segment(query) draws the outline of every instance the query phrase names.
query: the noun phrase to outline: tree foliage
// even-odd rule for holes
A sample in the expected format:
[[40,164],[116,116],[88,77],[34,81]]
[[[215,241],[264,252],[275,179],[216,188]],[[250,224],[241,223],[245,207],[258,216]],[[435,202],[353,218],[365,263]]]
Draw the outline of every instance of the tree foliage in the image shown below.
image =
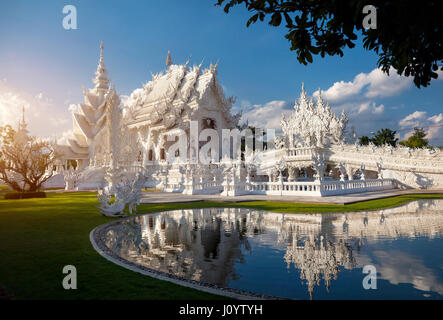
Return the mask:
[[363,136],[359,138],[359,144],[363,146],[365,145],[369,145],[369,143],[372,143],[377,146],[390,145],[394,147],[397,145],[398,138],[395,137],[396,133],[396,131],[394,131],[388,128],[385,128],[378,130],[374,136],[374,137],[370,138],[367,136]]
[[363,146],[368,145],[369,145],[370,141],[370,138],[367,136],[363,136],[359,138],[359,144]]
[[390,145],[394,147],[396,146],[398,140],[399,139],[394,136],[396,135],[396,131],[394,131],[388,128],[385,128],[378,130],[372,139],[369,139],[377,146]]
[[[232,7],[243,4],[253,14],[246,23],[248,27],[259,20],[263,22],[266,18],[271,26],[280,26],[283,22],[287,31],[286,38],[290,43],[290,49],[296,52],[298,61],[305,65],[313,62],[313,55],[320,54],[321,57],[338,55],[343,57],[343,50],[347,48],[353,48],[357,39],[357,34],[361,34],[364,48],[374,52],[379,56],[378,65],[388,75],[391,67],[401,74],[414,77],[414,82],[417,87],[429,85],[430,81],[438,77],[437,69],[443,70],[443,26],[441,16],[443,9],[443,1],[438,0],[417,2],[412,0],[395,1],[381,0],[218,0],[216,5],[224,6],[224,10],[227,14]],[[365,16],[362,9],[367,5],[372,5],[376,7],[377,25],[376,29],[364,29],[362,23]]]
[[52,143],[45,141],[39,140],[35,137],[27,137],[25,142],[16,139],[15,132],[12,128],[0,127],[0,133],[2,133],[2,139],[0,149],[0,179],[2,180],[14,190],[19,192],[28,191],[33,192],[39,190],[43,183],[53,176],[52,168],[54,164],[56,156],[55,148]]
[[430,146],[428,145],[429,141],[425,138],[427,134],[422,128],[415,127],[414,129],[414,133],[405,141],[400,141],[399,144],[410,148],[422,148]]
[[[10,145],[13,141],[16,132],[10,125],[6,125],[4,126],[0,126],[0,145]],[[0,149],[0,158],[2,154]]]

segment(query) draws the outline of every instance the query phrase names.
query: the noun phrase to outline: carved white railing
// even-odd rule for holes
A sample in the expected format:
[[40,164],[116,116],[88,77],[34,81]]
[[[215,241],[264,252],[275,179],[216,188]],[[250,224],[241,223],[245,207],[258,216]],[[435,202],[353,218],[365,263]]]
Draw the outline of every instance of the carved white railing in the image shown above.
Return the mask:
[[165,183],[163,187],[165,192],[179,192],[190,195],[197,194],[219,194],[223,196],[234,196],[252,194],[260,195],[303,196],[330,196],[354,193],[368,192],[395,189],[397,186],[394,179],[369,179],[365,180],[327,181],[307,181],[285,182],[226,182],[212,181],[200,182],[194,181]]
[[316,196],[328,196],[364,192],[387,190],[396,188],[396,182],[392,179],[370,179],[366,180],[329,181],[285,182],[255,182],[245,183],[244,190],[249,194],[282,195],[293,195]]
[[192,195],[195,194],[219,194],[223,189],[223,188],[220,182],[214,181],[199,182],[193,181],[186,182],[167,182],[163,184],[163,190],[167,192],[181,192],[184,194]]
[[223,188],[222,187],[220,183],[221,182],[213,181],[207,181],[205,182],[189,182],[184,184],[184,194],[217,194],[221,192]]
[[365,180],[358,180],[336,181],[325,181],[320,185],[321,191],[321,195],[324,196],[346,194],[353,193],[366,192],[386,190],[393,189],[397,187],[395,180],[391,179],[369,179]]
[[298,181],[296,182],[253,182],[249,183],[248,188],[249,193],[254,194],[279,195],[302,195],[321,196],[320,189],[320,182],[309,181],[303,182]]
[[124,172],[133,173],[144,172],[145,170],[145,168],[141,165],[129,165],[125,166],[121,166]]
[[[181,177],[174,176],[169,179],[170,167],[159,168],[159,173],[157,179],[165,192],[178,192],[189,195],[198,194],[219,194],[223,196],[235,196],[249,194],[277,195],[330,196],[393,189],[397,187],[396,179],[381,179],[349,180],[341,181],[333,180],[311,181],[300,181],[287,182],[283,181],[269,182],[247,182],[237,177],[234,179],[225,177],[225,181],[215,180],[205,180],[195,178],[181,174]],[[296,148],[298,155],[305,156],[311,154],[312,148]],[[143,169],[140,165],[126,168],[126,172],[138,172]]]
[[304,157],[308,156],[308,157],[312,155],[313,148],[311,147],[302,147],[300,148],[290,148],[286,149],[286,155],[289,157],[300,157],[300,156]]

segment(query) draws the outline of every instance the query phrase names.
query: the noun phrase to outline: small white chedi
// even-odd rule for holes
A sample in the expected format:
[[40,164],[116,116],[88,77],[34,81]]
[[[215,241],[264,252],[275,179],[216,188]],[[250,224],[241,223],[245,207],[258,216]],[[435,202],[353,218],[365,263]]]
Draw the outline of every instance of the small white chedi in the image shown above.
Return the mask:
[[[152,80],[132,92],[129,98],[122,102],[114,87],[110,87],[101,44],[99,61],[94,80],[95,87],[84,91],[84,103],[79,104],[73,114],[73,133],[66,145],[59,145],[60,167],[74,161],[78,164],[76,173],[66,172],[66,188],[79,190],[102,189],[101,195],[103,212],[112,215],[120,214],[123,203],[136,203],[126,193],[134,192],[141,196],[138,190],[139,186],[160,188],[165,191],[192,194],[206,193],[233,196],[248,194],[296,195],[323,196],[398,188],[410,188],[433,189],[443,188],[443,154],[440,150],[383,147],[357,145],[355,132],[347,130],[348,118],[344,111],[338,117],[320,95],[315,101],[307,96],[304,86],[290,116],[282,116],[281,125],[283,136],[272,139],[269,133],[266,148],[256,148],[264,141],[259,138],[255,138],[256,149],[252,156],[246,153],[240,156],[233,147],[226,152],[223,148],[225,142],[235,141],[234,135],[224,136],[224,129],[245,129],[239,125],[240,114],[230,114],[235,98],[226,98],[217,78],[217,64],[203,69],[202,64],[190,66],[188,61],[182,65],[174,64],[169,53],[166,62],[166,71],[151,76]],[[107,202],[113,191],[117,192],[120,200],[113,207]],[[199,162],[200,157],[209,151],[211,159],[208,163]],[[185,142],[186,150],[174,148],[183,137]],[[150,173],[142,179],[137,173],[146,171]],[[211,141],[216,147],[209,150],[206,145]]]

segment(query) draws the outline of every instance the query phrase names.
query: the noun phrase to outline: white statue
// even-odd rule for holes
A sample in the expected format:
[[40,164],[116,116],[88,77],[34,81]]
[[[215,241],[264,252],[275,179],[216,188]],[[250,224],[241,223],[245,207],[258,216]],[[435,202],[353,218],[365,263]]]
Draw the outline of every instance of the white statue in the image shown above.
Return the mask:
[[365,174],[366,168],[365,170],[365,166],[363,163],[360,168],[360,174],[361,172],[360,179],[362,180],[366,180]]
[[379,179],[383,179],[383,175],[382,171],[383,167],[382,169],[382,164],[380,162],[376,162],[377,170],[378,174],[377,178]]
[[[114,217],[127,216],[124,210],[128,205],[129,216],[136,210],[136,206],[139,205],[142,195],[142,190],[147,180],[146,175],[140,172],[138,172],[134,181],[128,179],[121,183],[114,186],[114,190],[110,191],[107,187],[101,189],[98,193],[98,197],[100,204],[100,211],[105,216]],[[114,201],[111,200],[114,196]]]
[[312,155],[313,162],[313,166],[316,172],[315,176],[315,180],[318,181],[322,181],[324,178],[324,174],[326,166],[325,163],[323,156],[322,157],[319,153]]
[[63,170],[63,174],[65,183],[65,190],[68,191],[72,191],[76,189],[78,181],[79,181],[80,172],[71,168],[67,170]]
[[340,181],[344,181],[345,179],[346,173],[346,169],[343,163],[341,161],[338,166],[338,167],[340,174]]

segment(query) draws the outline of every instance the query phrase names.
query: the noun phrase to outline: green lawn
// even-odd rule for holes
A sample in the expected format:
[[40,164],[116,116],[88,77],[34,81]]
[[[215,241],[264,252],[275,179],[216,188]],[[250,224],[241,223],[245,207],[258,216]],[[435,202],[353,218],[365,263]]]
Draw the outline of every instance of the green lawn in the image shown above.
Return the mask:
[[[219,297],[144,276],[115,265],[102,257],[92,248],[89,239],[89,232],[97,226],[112,220],[99,215],[97,207],[98,203],[95,193],[66,193],[60,194],[48,193],[48,198],[19,200],[0,200],[0,286],[17,299],[215,299]],[[206,202],[179,204],[156,204],[139,206],[138,213],[142,213],[187,208],[218,207],[247,207],[279,212],[333,212],[365,210],[397,206],[412,200],[427,198],[443,198],[441,195],[410,195],[345,205],[310,204],[275,202],[246,202],[240,203]],[[61,285],[63,277],[62,268],[66,265],[75,265],[78,273],[78,290],[64,290]]]

